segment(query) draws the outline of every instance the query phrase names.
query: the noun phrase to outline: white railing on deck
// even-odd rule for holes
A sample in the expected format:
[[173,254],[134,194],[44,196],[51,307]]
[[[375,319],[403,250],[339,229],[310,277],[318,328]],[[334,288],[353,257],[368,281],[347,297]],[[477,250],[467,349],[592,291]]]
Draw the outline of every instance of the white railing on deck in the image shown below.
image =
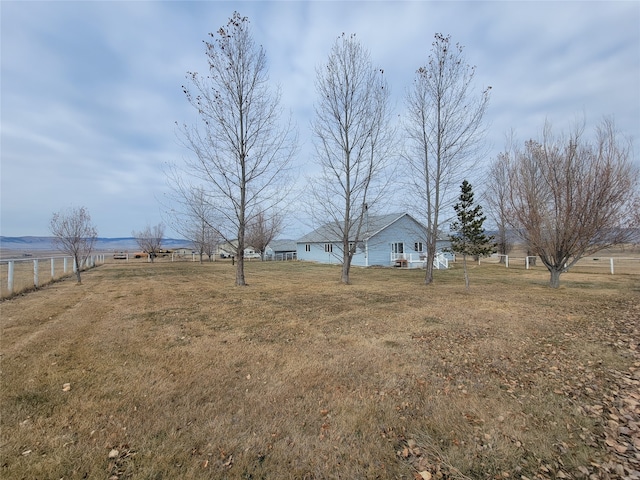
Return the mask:
[[[411,253],[407,254],[403,253],[391,253],[391,265],[412,268],[425,268],[426,256],[424,253]],[[448,260],[442,251],[435,254],[433,265],[435,269],[449,269]]]

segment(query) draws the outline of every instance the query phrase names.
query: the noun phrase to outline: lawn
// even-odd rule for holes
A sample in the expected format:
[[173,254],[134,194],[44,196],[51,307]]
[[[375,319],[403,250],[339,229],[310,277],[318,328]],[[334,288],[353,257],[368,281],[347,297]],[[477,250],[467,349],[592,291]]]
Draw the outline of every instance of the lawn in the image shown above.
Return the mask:
[[566,273],[558,290],[549,289],[547,271],[508,270],[496,264],[471,267],[471,290],[466,293],[460,268],[436,272],[434,286],[423,286],[423,270],[352,269],[352,285],[341,285],[339,267],[290,262],[246,264],[248,287],[234,287],[234,268],[228,263],[131,263],[109,263],[84,273],[81,286],[69,278],[0,303],[1,349],[1,477],[15,479],[173,479],[478,478],[632,478],[640,468],[640,357],[640,276]]

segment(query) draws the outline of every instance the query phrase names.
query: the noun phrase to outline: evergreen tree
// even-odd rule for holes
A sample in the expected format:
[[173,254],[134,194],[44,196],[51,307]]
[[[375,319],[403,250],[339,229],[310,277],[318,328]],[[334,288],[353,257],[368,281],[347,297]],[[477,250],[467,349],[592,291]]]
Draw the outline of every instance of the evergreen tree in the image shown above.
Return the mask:
[[454,208],[459,219],[451,224],[451,234],[448,236],[451,243],[450,251],[462,255],[463,259],[464,276],[466,288],[469,289],[469,280],[466,260],[468,256],[478,257],[483,255],[487,255],[495,252],[495,244],[493,241],[493,236],[487,236],[484,231],[483,224],[487,217],[482,215],[482,207],[479,205],[474,205],[474,195],[471,184],[468,181],[464,180],[461,186],[461,193],[459,197],[459,202],[455,204]]

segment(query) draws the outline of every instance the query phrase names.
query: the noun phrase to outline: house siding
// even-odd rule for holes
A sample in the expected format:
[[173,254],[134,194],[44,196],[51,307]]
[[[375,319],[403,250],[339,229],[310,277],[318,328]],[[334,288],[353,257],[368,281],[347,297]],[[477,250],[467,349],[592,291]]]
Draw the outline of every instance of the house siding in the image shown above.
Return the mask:
[[392,266],[391,257],[393,243],[402,243],[404,246],[404,253],[407,255],[413,253],[415,258],[418,259],[419,253],[413,251],[415,242],[422,242],[424,245],[424,231],[419,223],[414,220],[406,214],[391,225],[370,238],[368,242],[369,258],[368,266],[378,265],[383,266]]
[[[406,215],[398,215],[397,219],[370,237],[366,242],[361,242],[357,248],[352,260],[352,266],[391,266],[392,243],[404,243],[404,254],[413,254],[416,260],[420,253],[414,251],[414,243],[419,242],[424,243],[424,227],[410,216]],[[297,243],[297,256],[299,260],[333,264],[342,264],[342,242],[332,242],[333,253],[325,252],[325,242],[307,242],[303,239]],[[310,245],[310,251],[306,251],[306,245]]]
[[[341,245],[334,243],[332,245],[332,252],[325,252],[325,242],[322,243],[298,243],[296,251],[297,258],[300,260],[332,264],[342,264],[342,249]],[[306,251],[306,245],[310,245],[310,251]]]

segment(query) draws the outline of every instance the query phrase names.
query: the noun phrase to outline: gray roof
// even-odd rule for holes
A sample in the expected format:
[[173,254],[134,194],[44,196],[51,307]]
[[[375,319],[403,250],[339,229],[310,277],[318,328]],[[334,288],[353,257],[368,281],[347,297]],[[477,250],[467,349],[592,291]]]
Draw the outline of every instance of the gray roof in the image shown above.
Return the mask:
[[[418,223],[413,217],[406,213],[393,213],[384,215],[369,215],[363,226],[363,231],[359,240],[366,240],[370,238],[386,228],[404,216],[408,216]],[[297,243],[319,243],[338,242],[342,240],[339,236],[342,229],[337,222],[333,222],[324,225],[309,233],[300,238]]]
[[279,240],[274,240],[269,243],[268,247],[274,252],[296,252],[296,241],[288,239],[281,239]]

